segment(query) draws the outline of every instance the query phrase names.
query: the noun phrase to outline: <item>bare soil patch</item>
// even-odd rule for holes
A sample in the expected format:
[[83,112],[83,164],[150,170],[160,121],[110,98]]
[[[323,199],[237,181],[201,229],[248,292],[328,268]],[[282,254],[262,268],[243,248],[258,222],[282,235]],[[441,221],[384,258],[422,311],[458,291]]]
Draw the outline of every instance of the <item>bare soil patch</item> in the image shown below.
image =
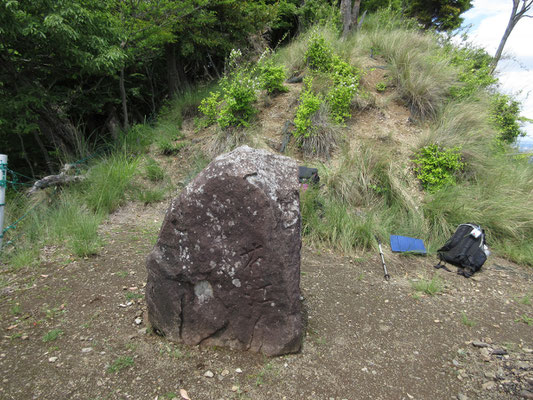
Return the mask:
[[[532,270],[492,257],[476,277],[469,280],[451,273],[440,273],[445,288],[436,296],[416,295],[410,281],[434,276],[433,259],[385,254],[392,280],[384,282],[378,254],[370,254],[354,259],[306,247],[303,251],[301,285],[307,315],[307,332],[301,353],[269,359],[260,355],[217,348],[189,347],[169,342],[147,330],[143,289],[146,280],[145,259],[155,240],[167,206],[167,201],[153,206],[130,204],[113,214],[101,228],[107,243],[98,257],[74,260],[59,247],[47,249],[39,268],[3,275],[9,286],[2,288],[1,308],[0,370],[2,374],[0,397],[7,399],[151,399],[180,398],[179,389],[186,389],[191,399],[415,399],[452,398],[461,394],[470,399],[517,399],[523,391],[532,391],[533,365],[531,359],[533,328],[524,317],[533,317],[533,306],[524,299],[531,295],[533,277]],[[490,343],[491,348],[506,349],[507,355],[494,355],[472,345],[471,340]],[[49,336],[52,331],[60,332],[54,340]],[[465,324],[463,314],[472,322],[472,326]]]

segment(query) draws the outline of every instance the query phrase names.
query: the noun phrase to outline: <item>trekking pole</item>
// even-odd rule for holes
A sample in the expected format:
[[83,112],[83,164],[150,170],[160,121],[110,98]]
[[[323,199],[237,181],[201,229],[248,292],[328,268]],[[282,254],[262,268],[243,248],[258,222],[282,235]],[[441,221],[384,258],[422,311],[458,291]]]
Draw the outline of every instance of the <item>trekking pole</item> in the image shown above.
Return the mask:
[[377,239],[380,254],[384,271],[384,277],[386,281],[390,280],[390,275],[388,274],[384,258],[384,255],[382,250],[381,243],[378,237],[376,236],[375,235],[376,241]]

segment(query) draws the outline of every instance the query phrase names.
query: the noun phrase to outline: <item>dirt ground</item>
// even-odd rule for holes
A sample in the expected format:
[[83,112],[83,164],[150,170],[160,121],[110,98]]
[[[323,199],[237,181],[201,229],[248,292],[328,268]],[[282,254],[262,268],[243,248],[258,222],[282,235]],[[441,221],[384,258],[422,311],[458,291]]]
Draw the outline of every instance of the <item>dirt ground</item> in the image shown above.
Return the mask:
[[[471,280],[433,267],[435,257],[400,256],[385,249],[391,280],[385,282],[378,253],[368,253],[352,258],[304,246],[302,250],[301,288],[306,316],[306,332],[301,353],[275,358],[213,347],[199,348],[172,343],[154,334],[147,325],[144,289],[146,278],[145,259],[154,244],[168,204],[167,200],[154,205],[128,204],[110,216],[100,229],[105,243],[98,256],[82,259],[73,257],[60,245],[43,249],[38,266],[10,272],[3,267],[0,279],[0,399],[176,399],[206,400],[233,399],[351,399],[533,399],[533,270],[493,256]],[[384,106],[373,107],[354,118],[354,125],[348,127],[348,136],[378,142],[390,132],[399,152],[407,152],[419,132],[408,120],[408,113],[392,100],[377,98]],[[279,148],[283,123],[293,118],[299,87],[295,86],[260,113],[259,134],[271,148]],[[180,154],[176,157],[159,157],[159,161],[172,179],[174,186],[182,186],[184,166],[191,163]],[[437,276],[444,287],[433,296],[415,290],[413,285]],[[199,142],[210,132],[198,133],[191,129],[186,136]],[[384,77],[379,68],[371,78],[377,82]]]
[[153,245],[167,206],[165,202],[153,206],[130,204],[112,215],[101,228],[106,244],[99,256],[80,260],[71,258],[59,247],[45,249],[39,268],[4,275],[7,286],[1,288],[0,399],[181,399],[180,388],[193,400],[230,399],[498,399],[524,398],[533,391],[533,328],[529,319],[533,314],[531,302],[533,271],[491,256],[480,273],[470,280],[446,271],[438,273],[444,285],[443,290],[434,296],[416,293],[411,282],[434,276],[434,259],[385,253],[392,280],[385,282],[378,254],[367,254],[357,258],[344,257],[306,247],[302,251],[301,288],[307,315],[306,335],[301,353],[275,358],[217,348],[188,347],[170,342],[147,329],[143,287],[146,281],[145,258]]

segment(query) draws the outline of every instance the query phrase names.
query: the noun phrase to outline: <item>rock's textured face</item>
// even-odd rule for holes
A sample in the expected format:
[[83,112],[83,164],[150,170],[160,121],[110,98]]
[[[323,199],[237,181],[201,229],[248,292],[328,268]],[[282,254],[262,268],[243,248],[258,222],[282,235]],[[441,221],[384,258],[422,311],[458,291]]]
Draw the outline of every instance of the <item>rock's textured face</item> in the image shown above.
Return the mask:
[[299,287],[301,246],[298,174],[298,165],[291,159],[243,146],[230,153],[219,156],[173,201],[167,213],[156,245],[147,260],[148,277],[146,293],[150,323],[171,339],[194,345],[198,344],[221,345],[273,355],[295,352],[300,349],[303,330]]

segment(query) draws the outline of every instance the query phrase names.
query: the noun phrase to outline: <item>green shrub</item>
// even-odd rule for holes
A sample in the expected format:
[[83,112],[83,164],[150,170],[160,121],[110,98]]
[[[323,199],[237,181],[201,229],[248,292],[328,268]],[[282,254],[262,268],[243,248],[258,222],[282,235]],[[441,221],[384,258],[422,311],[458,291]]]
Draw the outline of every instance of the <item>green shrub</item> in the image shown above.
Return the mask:
[[288,88],[283,84],[286,78],[286,68],[281,65],[275,65],[270,62],[266,62],[259,67],[259,80],[261,84],[262,89],[266,90],[270,94],[287,92]]
[[333,50],[331,46],[327,43],[325,38],[321,35],[316,33],[311,36],[305,56],[307,63],[312,70],[316,70],[326,72],[330,70],[333,62]]
[[383,81],[381,81],[377,83],[375,87],[376,91],[380,92],[381,93],[387,90],[387,84]]
[[417,177],[421,182],[424,189],[432,193],[446,186],[455,185],[455,175],[463,169],[465,165],[461,160],[462,158],[459,147],[448,149],[442,149],[437,145],[431,145],[421,148],[413,162],[418,166],[415,169]]
[[253,116],[258,112],[253,105],[257,98],[256,92],[258,88],[257,81],[251,77],[249,72],[244,70],[240,70],[230,78],[224,78],[221,83],[223,94],[223,103],[217,121],[222,130],[231,126],[249,126],[249,122]]
[[465,47],[447,46],[448,52],[451,59],[451,64],[459,68],[459,80],[460,84],[451,86],[450,89],[450,96],[455,99],[463,99],[472,95],[480,89],[485,88],[498,81],[491,73],[491,64],[492,58],[485,50],[471,47],[469,46]]
[[220,96],[220,92],[216,91],[210,93],[208,97],[204,98],[201,102],[199,108],[198,106],[199,111],[203,113],[205,117],[204,122],[205,126],[208,126],[216,122],[218,115],[218,110],[221,103]]
[[521,131],[519,122],[520,118],[520,104],[509,96],[501,94],[496,94],[493,98],[490,117],[491,121],[497,130],[499,135],[499,140],[505,143],[513,143],[517,138],[526,134]]
[[311,119],[312,116],[317,113],[322,102],[321,98],[313,93],[312,88],[312,78],[306,78],[304,81],[304,85],[303,90],[300,96],[299,103],[294,121],[295,127],[294,136],[299,137],[301,136],[306,137],[312,136],[314,129]]

